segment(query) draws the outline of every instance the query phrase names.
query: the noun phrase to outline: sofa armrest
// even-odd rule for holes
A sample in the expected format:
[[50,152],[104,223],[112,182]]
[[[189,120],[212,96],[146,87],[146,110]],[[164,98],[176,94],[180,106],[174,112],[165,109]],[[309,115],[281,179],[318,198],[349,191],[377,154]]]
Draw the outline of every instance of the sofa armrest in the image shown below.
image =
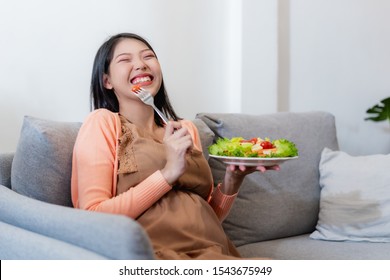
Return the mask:
[[[36,200],[19,194],[3,186],[0,186],[0,221],[18,228],[70,244],[90,251],[109,259],[153,259],[153,252],[148,237],[140,225],[135,221],[125,216],[94,212],[56,205]],[[17,241],[13,246],[19,246]],[[0,236],[4,233],[0,231]]]
[[0,260],[49,260],[53,259],[58,260],[91,260],[106,259],[106,258],[98,254],[77,246],[55,239],[29,231],[6,223],[0,221]]
[[0,185],[7,186],[5,187],[11,188],[11,170],[14,153],[0,153]]

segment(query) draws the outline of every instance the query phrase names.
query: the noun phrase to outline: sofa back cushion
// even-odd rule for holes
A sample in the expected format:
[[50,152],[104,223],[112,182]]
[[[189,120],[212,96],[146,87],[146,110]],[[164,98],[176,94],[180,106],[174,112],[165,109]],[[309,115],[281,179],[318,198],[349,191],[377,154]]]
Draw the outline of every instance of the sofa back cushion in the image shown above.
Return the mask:
[[[259,137],[263,138],[268,137],[272,139],[285,138],[296,143],[300,158],[282,163],[280,171],[269,171],[263,174],[258,172],[248,175],[245,179],[229,215],[224,222],[223,225],[228,235],[237,246],[267,240],[313,232],[318,218],[320,193],[319,180],[319,162],[323,148],[327,147],[334,150],[338,149],[334,117],[330,113],[320,112],[295,113],[287,112],[282,113],[259,115],[231,114],[214,114],[202,113],[197,115],[210,129],[215,135],[215,139],[219,137],[230,137],[240,136],[247,138]],[[211,157],[209,163],[212,169],[215,183],[222,182],[226,165]],[[203,151],[207,154],[207,150]]]
[[52,121],[26,116],[23,121],[22,127],[19,140],[12,163],[11,174],[11,185],[13,190],[21,194],[46,202],[67,206],[72,206],[71,199],[70,189],[72,157],[73,148],[77,134],[81,124],[76,122],[62,122]]
[[0,153],[0,185],[7,186],[5,187],[11,188],[11,169],[14,153]]

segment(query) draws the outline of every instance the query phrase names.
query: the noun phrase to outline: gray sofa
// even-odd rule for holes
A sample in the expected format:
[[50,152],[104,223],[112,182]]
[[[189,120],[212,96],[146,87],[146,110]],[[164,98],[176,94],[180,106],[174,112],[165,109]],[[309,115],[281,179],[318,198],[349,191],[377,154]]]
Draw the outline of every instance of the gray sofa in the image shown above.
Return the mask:
[[[233,207],[223,224],[226,231],[244,257],[264,257],[279,259],[390,259],[390,228],[380,231],[371,230],[367,237],[365,227],[352,233],[349,227],[329,225],[332,215],[328,215],[329,207],[337,210],[339,199],[335,199],[336,204],[328,203],[328,178],[340,172],[334,168],[330,175],[325,173],[333,157],[325,157],[331,152],[339,153],[334,116],[324,112],[306,112],[301,113],[279,113],[263,115],[223,114],[198,114],[194,120],[199,130],[205,155],[208,159],[216,182],[221,181],[225,168],[224,164],[208,156],[207,147],[218,137],[253,137],[286,138],[296,143],[299,150],[299,158],[283,163],[280,171],[270,171],[263,174],[251,174],[245,180]],[[124,216],[91,212],[72,208],[70,197],[71,158],[74,141],[81,123],[56,122],[25,116],[17,149],[14,153],[0,154],[0,259],[151,259],[153,255],[148,238],[137,222]],[[374,226],[366,220],[367,228],[374,229],[378,222]],[[380,225],[387,227],[386,221]],[[385,212],[382,217],[389,218]],[[372,212],[370,207],[366,212]]]

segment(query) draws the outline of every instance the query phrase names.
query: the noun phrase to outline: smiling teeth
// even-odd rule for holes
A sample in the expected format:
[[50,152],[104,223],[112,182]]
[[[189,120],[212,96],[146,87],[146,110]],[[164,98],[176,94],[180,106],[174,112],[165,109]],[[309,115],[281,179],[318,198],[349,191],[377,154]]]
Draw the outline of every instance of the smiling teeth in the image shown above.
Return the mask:
[[136,84],[146,82],[151,81],[151,78],[149,76],[145,76],[147,77],[143,77],[137,78],[131,83]]

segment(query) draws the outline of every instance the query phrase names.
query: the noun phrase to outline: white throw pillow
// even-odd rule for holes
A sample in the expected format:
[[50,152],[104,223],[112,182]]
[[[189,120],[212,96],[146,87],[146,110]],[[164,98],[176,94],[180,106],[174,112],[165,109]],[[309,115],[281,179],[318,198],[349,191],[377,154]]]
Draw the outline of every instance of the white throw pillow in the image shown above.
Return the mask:
[[390,155],[384,155],[352,156],[340,151],[335,151],[325,148],[322,153],[319,166],[320,176],[320,185],[321,189],[319,218],[316,229],[309,237],[316,239],[338,241],[359,241],[382,242],[390,242]]

